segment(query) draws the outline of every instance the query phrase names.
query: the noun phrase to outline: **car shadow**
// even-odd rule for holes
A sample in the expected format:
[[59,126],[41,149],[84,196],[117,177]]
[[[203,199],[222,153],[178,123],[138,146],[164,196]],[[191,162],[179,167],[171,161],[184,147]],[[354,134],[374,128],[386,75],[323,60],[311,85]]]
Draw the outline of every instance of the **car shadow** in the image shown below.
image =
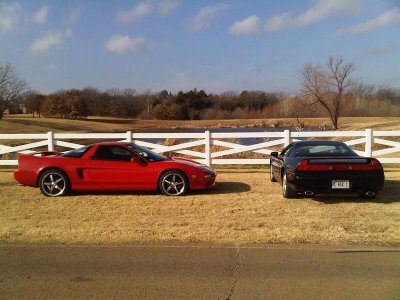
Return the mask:
[[[217,182],[214,187],[204,190],[195,190],[187,192],[190,195],[202,195],[225,194],[232,194],[243,193],[251,190],[250,185],[240,182]],[[162,196],[161,192],[155,191],[72,191],[68,194],[71,196],[84,195],[113,195],[117,196],[122,195],[120,196],[127,195],[158,195]]]
[[109,195],[116,196],[122,196],[126,195],[133,196],[138,195],[136,196],[155,195],[161,194],[159,192],[155,191],[133,191],[125,190],[123,191],[70,191],[67,196],[78,196],[82,195],[93,196],[111,196]]
[[309,199],[320,202],[327,204],[348,203],[378,203],[387,204],[396,203],[400,203],[400,181],[394,180],[385,180],[385,185],[383,189],[377,193],[376,198],[371,199],[359,197],[353,194],[340,196],[341,195],[316,195]]

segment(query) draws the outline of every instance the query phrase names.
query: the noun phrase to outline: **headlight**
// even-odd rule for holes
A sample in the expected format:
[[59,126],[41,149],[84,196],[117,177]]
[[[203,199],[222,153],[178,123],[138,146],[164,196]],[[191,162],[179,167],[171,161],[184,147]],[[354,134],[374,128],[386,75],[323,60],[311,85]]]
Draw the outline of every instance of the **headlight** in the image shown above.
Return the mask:
[[202,171],[208,174],[213,174],[211,175],[215,174],[215,171],[211,168],[207,166],[199,166],[198,168]]

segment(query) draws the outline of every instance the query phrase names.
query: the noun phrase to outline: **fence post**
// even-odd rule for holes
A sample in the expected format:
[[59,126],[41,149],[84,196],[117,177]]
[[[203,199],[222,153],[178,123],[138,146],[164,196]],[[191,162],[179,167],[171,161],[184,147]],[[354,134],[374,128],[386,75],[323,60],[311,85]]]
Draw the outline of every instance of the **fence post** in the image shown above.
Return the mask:
[[55,143],[54,138],[54,132],[50,131],[47,133],[48,147],[48,151],[54,151],[54,147]]
[[205,164],[208,166],[212,165],[211,164],[211,152],[210,145],[211,147],[210,135],[210,131],[205,131]]
[[284,145],[285,147],[289,145],[291,142],[291,134],[290,130],[284,130]]
[[372,156],[372,152],[373,134],[372,129],[366,129],[365,132],[365,157],[370,157]]
[[126,134],[126,141],[130,143],[132,142],[132,131],[127,131]]

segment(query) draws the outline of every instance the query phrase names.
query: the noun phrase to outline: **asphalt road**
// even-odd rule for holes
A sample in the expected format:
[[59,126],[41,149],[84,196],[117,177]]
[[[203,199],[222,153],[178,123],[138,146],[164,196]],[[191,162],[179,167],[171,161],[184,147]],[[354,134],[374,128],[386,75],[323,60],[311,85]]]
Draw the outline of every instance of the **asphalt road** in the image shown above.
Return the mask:
[[400,299],[400,249],[357,249],[309,246],[276,246],[236,248],[230,247],[182,246],[13,246],[2,245],[0,249],[0,299],[325,299]]

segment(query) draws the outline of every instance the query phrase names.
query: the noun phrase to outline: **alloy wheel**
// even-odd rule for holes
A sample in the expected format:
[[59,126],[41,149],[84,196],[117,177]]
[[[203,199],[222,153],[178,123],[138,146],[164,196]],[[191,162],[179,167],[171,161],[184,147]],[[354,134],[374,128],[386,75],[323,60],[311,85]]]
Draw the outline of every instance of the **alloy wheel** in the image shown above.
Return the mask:
[[53,197],[59,196],[63,194],[66,188],[66,179],[61,174],[57,173],[49,173],[44,175],[41,181],[42,191],[47,195]]
[[185,182],[184,178],[179,174],[175,173],[171,173],[167,175],[162,179],[162,186],[163,190],[167,195],[176,196],[180,195],[180,194],[184,193],[186,185]]

